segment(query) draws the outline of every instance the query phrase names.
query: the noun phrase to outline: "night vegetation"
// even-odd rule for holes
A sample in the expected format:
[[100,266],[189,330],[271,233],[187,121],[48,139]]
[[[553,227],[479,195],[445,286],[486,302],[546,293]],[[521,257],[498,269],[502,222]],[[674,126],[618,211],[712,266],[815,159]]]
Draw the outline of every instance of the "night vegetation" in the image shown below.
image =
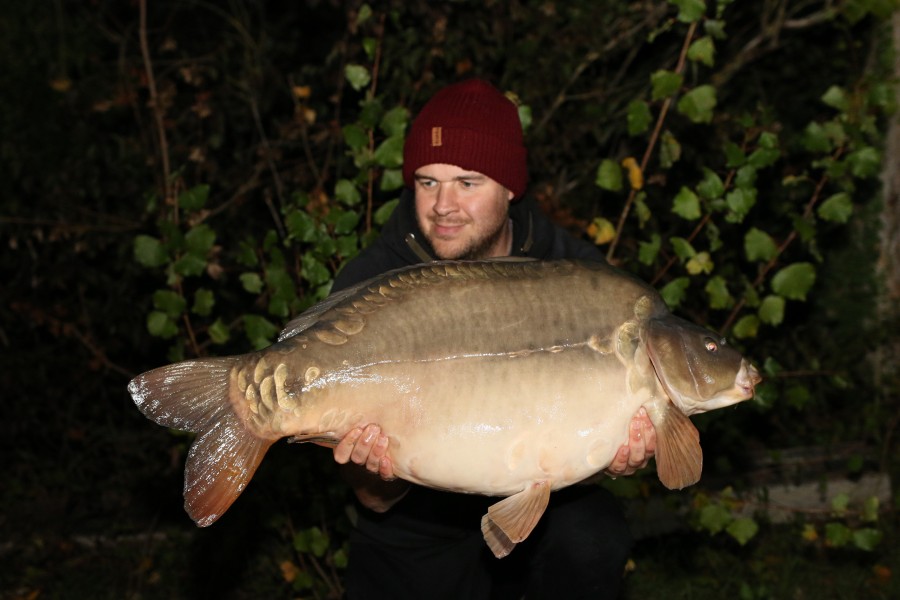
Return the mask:
[[609,260],[654,283],[676,313],[720,331],[761,367],[766,379],[752,402],[696,418],[707,461],[700,485],[677,493],[662,490],[652,471],[607,482],[627,503],[639,541],[627,576],[627,598],[900,598],[896,476],[900,474],[898,332],[900,186],[896,105],[900,11],[896,0],[390,1],[385,2],[204,0],[10,2],[0,14],[0,171],[0,396],[5,409],[0,425],[0,598],[340,598],[350,503],[326,449],[277,443],[249,487],[224,518],[208,529],[197,529],[181,509],[182,468],[190,437],[155,426],[136,410],[125,388],[131,376],[181,358],[239,353],[271,343],[284,323],[328,294],[333,274],[376,234],[399,196],[403,136],[411,116],[442,85],[473,75],[489,79],[518,101],[529,148],[530,191],[556,221],[606,248]]

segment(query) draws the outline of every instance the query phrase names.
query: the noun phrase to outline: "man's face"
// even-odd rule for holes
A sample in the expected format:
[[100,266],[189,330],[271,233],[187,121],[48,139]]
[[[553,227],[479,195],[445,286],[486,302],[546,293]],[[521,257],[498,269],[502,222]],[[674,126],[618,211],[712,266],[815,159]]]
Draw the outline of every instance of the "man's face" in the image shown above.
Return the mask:
[[477,259],[508,255],[512,237],[511,230],[508,224],[508,208],[514,194],[494,180],[478,172],[465,170],[453,165],[443,164],[431,164],[418,169],[415,174],[415,205],[418,224],[440,259]]

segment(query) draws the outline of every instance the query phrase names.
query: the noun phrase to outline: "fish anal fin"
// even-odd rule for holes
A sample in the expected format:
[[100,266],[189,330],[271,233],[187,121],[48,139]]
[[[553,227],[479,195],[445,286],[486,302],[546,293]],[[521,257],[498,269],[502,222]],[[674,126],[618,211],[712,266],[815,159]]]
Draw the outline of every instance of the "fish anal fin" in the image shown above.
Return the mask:
[[531,484],[524,490],[490,506],[487,513],[483,516],[481,526],[484,539],[496,557],[501,558],[509,554],[517,544],[526,539],[537,524],[548,505],[551,488],[550,481],[539,481]]
[[229,414],[197,436],[189,452],[185,469],[184,494],[186,512],[201,527],[209,526],[224,514],[249,483],[267,451],[276,440],[260,438],[244,427],[235,415]]
[[658,477],[666,488],[676,490],[695,484],[701,477],[703,457],[699,439],[699,433],[688,417],[670,403],[661,420],[653,423],[656,430],[656,446],[655,455]]

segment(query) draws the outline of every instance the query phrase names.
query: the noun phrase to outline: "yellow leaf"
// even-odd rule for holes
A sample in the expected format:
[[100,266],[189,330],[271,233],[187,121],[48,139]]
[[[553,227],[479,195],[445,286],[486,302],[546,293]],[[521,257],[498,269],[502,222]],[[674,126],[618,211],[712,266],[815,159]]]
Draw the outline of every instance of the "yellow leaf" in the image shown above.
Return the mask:
[[587,229],[587,232],[596,245],[602,245],[610,242],[615,236],[615,228],[611,222],[604,218],[599,217],[594,219]]
[[300,99],[306,99],[310,97],[311,93],[311,88],[308,86],[292,86],[292,92],[295,98]]
[[72,85],[72,81],[66,77],[59,77],[51,80],[50,82],[50,86],[54,91],[63,93],[71,89]]
[[814,542],[819,538],[818,533],[814,525],[806,524],[803,529],[802,538],[806,541],[810,542]]
[[633,190],[641,190],[644,184],[642,171],[634,157],[628,157],[622,160],[621,164],[627,171],[629,182]]
[[295,580],[297,576],[299,571],[296,565],[292,561],[286,560],[280,563],[280,569],[285,582],[291,583]]

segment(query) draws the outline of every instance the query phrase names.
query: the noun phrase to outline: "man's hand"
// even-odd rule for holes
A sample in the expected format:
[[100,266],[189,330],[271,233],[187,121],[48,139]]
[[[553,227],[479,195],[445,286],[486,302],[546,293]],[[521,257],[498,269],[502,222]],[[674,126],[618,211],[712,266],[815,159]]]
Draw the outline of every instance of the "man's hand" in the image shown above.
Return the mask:
[[367,471],[380,476],[383,480],[388,481],[395,479],[391,460],[387,453],[389,438],[382,434],[379,426],[375,424],[369,424],[365,428],[357,427],[348,432],[333,450],[335,461],[342,465],[351,462],[365,467]]
[[655,453],[656,436],[655,429],[645,409],[642,407],[632,418],[629,428],[629,442],[620,447],[612,462],[605,472],[609,477],[627,476],[646,466]]
[[387,452],[389,443],[388,437],[382,434],[379,425],[370,424],[365,427],[358,427],[348,432],[333,450],[335,461],[345,466],[341,469],[342,475],[351,486],[359,501],[366,507],[381,514],[389,509],[403,498],[410,489],[410,483],[395,478],[392,462]]

